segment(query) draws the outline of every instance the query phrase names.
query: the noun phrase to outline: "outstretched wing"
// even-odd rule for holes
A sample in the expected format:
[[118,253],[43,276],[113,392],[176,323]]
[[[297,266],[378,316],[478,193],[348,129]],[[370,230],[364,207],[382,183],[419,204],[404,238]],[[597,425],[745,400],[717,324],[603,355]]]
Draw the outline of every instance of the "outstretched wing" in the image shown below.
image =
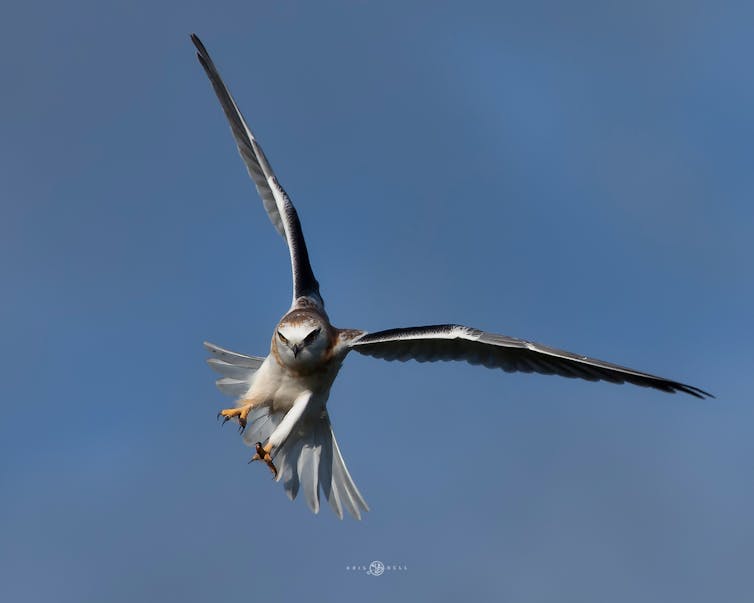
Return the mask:
[[630,383],[672,393],[681,392],[700,398],[714,397],[699,388],[599,360],[519,339],[458,325],[437,325],[394,329],[365,334],[352,340],[349,345],[350,349],[366,355],[384,359],[405,361],[411,359],[423,362],[446,360],[458,360],[493,368],[500,368],[508,372],[516,371],[558,375],[595,381],[602,380],[614,383]]
[[318,282],[313,273],[299,219],[296,211],[288,196],[278,181],[267,159],[243,117],[205,47],[196,35],[192,33],[191,38],[198,51],[197,56],[211,83],[227,118],[241,156],[255,185],[270,219],[280,234],[285,238],[289,248],[293,277],[293,300],[303,297],[311,297],[322,305]]

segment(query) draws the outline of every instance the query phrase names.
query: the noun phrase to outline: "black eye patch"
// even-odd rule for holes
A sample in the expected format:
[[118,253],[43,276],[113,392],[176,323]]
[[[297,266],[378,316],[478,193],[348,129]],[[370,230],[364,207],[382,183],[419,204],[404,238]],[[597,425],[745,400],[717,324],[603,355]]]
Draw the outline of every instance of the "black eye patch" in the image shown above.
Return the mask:
[[306,345],[312,343],[316,338],[319,334],[321,330],[320,328],[317,328],[306,336],[304,340],[304,344]]
[[280,331],[278,331],[277,334],[280,340],[285,344],[289,343],[288,342],[288,340],[284,337]]

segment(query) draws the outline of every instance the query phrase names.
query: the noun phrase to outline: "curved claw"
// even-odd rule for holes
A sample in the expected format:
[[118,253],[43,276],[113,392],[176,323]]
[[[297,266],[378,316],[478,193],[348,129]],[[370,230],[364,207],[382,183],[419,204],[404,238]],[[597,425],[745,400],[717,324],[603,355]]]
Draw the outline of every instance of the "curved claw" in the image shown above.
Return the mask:
[[249,463],[259,460],[263,460],[265,462],[272,473],[274,479],[277,477],[278,471],[273,462],[269,451],[262,446],[261,442],[257,442],[255,446],[256,454],[250,459]]
[[235,418],[238,420],[240,433],[243,433],[247,425],[247,416],[251,409],[251,405],[246,405],[246,406],[224,409],[217,414],[217,419],[223,418],[222,425],[226,423],[230,420]]
[[218,420],[222,417],[221,427],[225,425],[230,419],[230,417],[222,414],[222,410],[217,414],[216,419]]

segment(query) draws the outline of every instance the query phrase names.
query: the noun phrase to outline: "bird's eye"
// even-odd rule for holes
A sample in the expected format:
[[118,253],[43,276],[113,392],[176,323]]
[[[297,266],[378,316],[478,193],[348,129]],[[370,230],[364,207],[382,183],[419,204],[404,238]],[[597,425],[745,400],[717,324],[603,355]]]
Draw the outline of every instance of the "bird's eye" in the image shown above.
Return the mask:
[[316,339],[319,334],[321,330],[320,328],[317,328],[311,332],[306,336],[304,340],[304,344],[307,345],[311,343]]
[[287,345],[288,344],[288,340],[284,337],[280,331],[277,331],[278,338],[279,338],[281,342]]

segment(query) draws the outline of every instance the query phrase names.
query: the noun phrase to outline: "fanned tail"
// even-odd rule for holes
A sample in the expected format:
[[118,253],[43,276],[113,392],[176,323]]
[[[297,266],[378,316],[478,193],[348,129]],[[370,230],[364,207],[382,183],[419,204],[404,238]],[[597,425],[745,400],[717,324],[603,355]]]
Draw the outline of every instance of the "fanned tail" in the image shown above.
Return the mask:
[[213,355],[207,361],[211,368],[224,376],[215,382],[222,393],[238,398],[244,396],[248,391],[251,385],[253,376],[263,363],[266,358],[245,355],[222,348],[208,342],[204,342],[204,346]]
[[[337,516],[342,520],[344,507],[355,519],[361,519],[361,513],[370,509],[356,486],[347,468],[334,435],[328,415],[324,412],[320,418],[305,417],[293,430],[283,445],[273,452],[273,460],[278,470],[276,481],[281,481],[289,498],[293,501],[301,491],[314,514],[320,511],[320,490]],[[265,442],[284,416],[285,412],[273,412],[266,406],[252,411],[248,417],[249,426],[244,434],[244,439],[248,445],[253,446],[258,442]]]

